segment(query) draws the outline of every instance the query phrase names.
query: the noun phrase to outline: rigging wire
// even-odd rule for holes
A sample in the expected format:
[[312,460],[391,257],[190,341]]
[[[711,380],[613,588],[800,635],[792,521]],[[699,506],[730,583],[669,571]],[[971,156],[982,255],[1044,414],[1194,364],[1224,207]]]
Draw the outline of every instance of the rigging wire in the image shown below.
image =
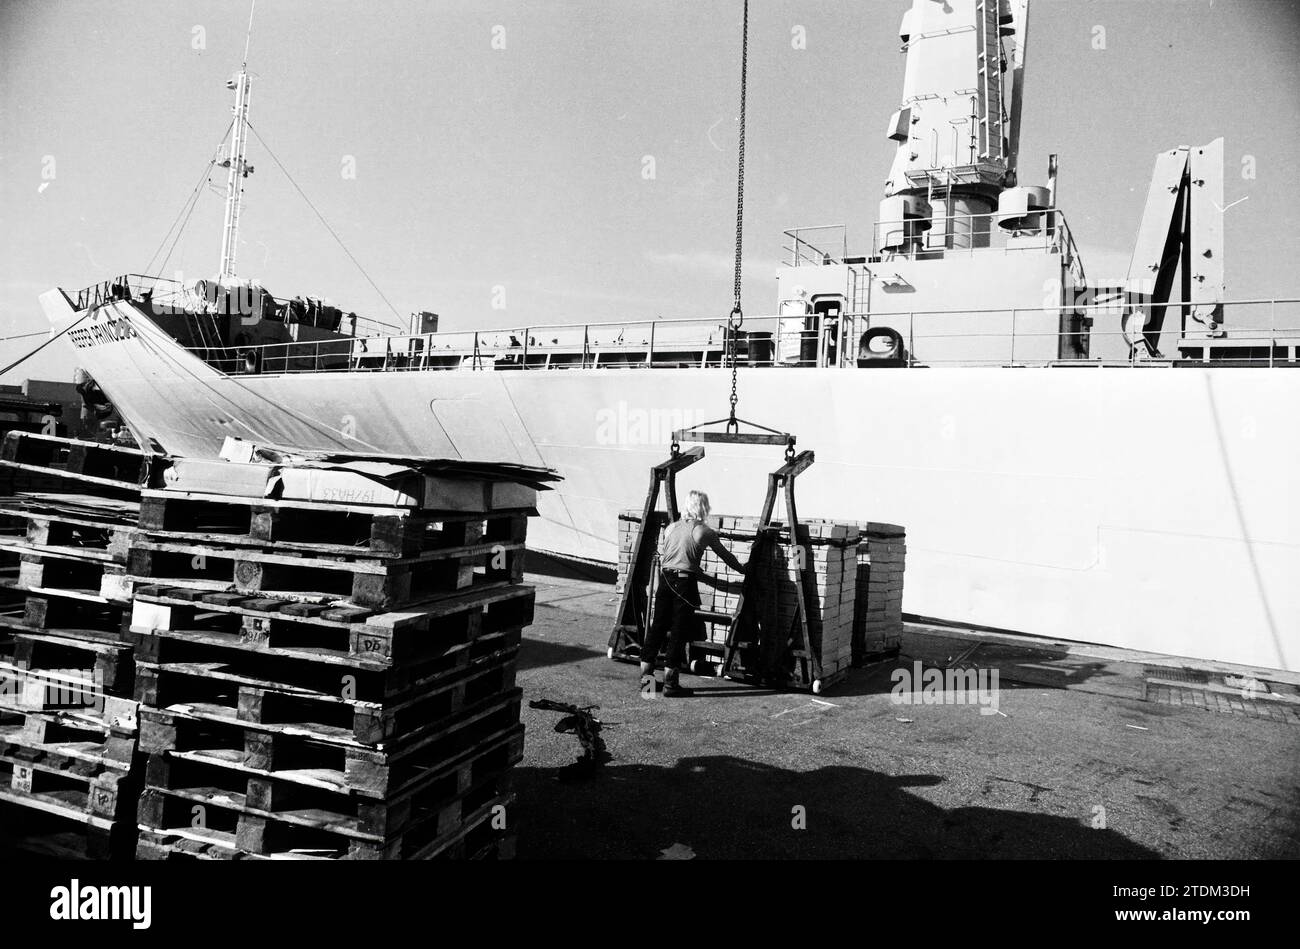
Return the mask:
[[197,205],[200,193],[196,192],[191,198],[188,211],[168,250],[167,254],[160,265],[159,270],[160,272],[164,271],[182,236]]
[[213,156],[204,168],[194,188],[183,204],[180,210],[165,233],[157,248],[146,265],[145,272],[149,273],[152,269],[154,261],[162,250],[176,225],[201,190],[205,181],[210,179],[211,170],[214,165],[233,124],[233,119],[227,127],[214,151]]
[[47,335],[48,330],[44,330],[42,331],[38,331],[6,337],[0,337],[0,343],[1,343]]
[[[332,228],[321,213],[311,201],[260,135],[250,121],[247,126],[290,183],[311,209],[321,223],[371,286],[396,317],[401,320],[401,315]],[[388,324],[374,318],[374,322],[401,332],[404,328],[399,324]]]
[[38,353],[89,317],[95,311],[91,308],[79,318],[68,325],[40,345],[23,356],[0,369],[0,376],[4,375]]
[[[220,151],[221,143],[219,143],[212,158],[208,162],[194,187],[164,235],[145,268],[146,272],[152,269],[153,263],[183,216],[184,220],[176,234],[171,247],[159,270],[164,270],[169,259],[194,210],[204,182],[208,177]],[[90,308],[79,318],[23,356],[0,369],[0,375],[4,375],[34,356],[82,322],[94,312],[94,308]],[[1,338],[0,343],[43,335],[46,332],[37,332]],[[228,124],[226,131],[222,136],[222,143],[231,128]]]

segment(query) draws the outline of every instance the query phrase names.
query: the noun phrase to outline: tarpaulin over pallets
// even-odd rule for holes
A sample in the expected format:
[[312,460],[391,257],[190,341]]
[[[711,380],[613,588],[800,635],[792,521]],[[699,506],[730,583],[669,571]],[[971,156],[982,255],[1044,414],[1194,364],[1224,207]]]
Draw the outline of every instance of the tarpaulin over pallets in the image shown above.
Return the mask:
[[330,452],[303,452],[228,439],[220,460],[178,458],[171,460],[154,485],[165,490],[200,494],[430,509],[474,510],[529,509],[536,505],[536,492],[561,479],[552,469],[509,463],[468,462],[460,460]]
[[431,476],[524,484],[539,490],[547,490],[547,484],[561,481],[562,477],[553,469],[507,462],[480,462],[435,458],[398,456],[367,453],[306,452],[260,445],[256,452],[265,461],[300,468],[345,469],[364,473],[379,480],[388,480],[412,471]]

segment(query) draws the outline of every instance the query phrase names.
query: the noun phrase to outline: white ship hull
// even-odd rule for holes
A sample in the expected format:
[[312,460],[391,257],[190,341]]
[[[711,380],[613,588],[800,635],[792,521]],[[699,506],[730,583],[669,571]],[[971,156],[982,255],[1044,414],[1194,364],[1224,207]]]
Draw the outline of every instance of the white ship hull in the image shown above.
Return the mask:
[[[760,368],[740,371],[741,414],[793,432],[818,461],[800,481],[801,516],[896,522],[908,530],[908,557],[904,609],[909,613],[1048,636],[1270,668],[1295,669],[1300,663],[1300,518],[1295,472],[1300,469],[1300,433],[1292,413],[1300,398],[1300,373],[1259,369],[1060,368],[887,370]],[[135,333],[78,348],[78,360],[95,378],[137,435],[180,455],[215,456],[227,435],[292,446],[513,459],[557,468],[566,481],[543,495],[529,541],[541,550],[614,563],[617,511],[643,502],[649,465],[666,457],[670,429],[716,418],[725,405],[730,373],[701,369],[365,372],[223,376],[181,347],[125,302],[96,313],[95,325],[126,316]],[[707,489],[718,512],[754,513],[779,451],[709,445],[706,462],[685,472],[683,483]]]

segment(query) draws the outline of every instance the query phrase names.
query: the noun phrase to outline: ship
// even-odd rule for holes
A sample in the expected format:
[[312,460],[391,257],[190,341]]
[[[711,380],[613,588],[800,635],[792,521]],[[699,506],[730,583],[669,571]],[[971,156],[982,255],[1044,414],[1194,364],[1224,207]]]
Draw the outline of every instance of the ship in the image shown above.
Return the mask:
[[[229,83],[235,98],[232,129],[220,164],[228,173],[221,267],[216,278],[187,285],[143,273],[116,276],[80,290],[55,288],[40,296],[47,317],[141,447],[178,456],[217,457],[230,436],[270,446],[518,462],[557,469],[565,480],[540,498],[530,545],[590,565],[616,563],[617,516],[643,499],[647,469],[666,457],[674,432],[714,419],[735,385],[746,416],[796,436],[817,458],[800,482],[800,515],[904,525],[909,543],[904,608],[911,617],[1272,669],[1294,670],[1300,662],[1300,522],[1295,487],[1300,435],[1291,413],[1300,400],[1298,300],[1224,298],[1223,140],[1159,151],[1125,282],[1092,286],[1057,193],[1055,156],[1036,185],[1018,162],[1029,0],[910,0],[899,33],[905,60],[903,95],[885,130],[897,146],[877,222],[859,234],[837,223],[788,230],[771,312],[684,320],[634,320],[447,333],[428,312],[394,333],[310,296],[281,298],[235,274],[240,203],[250,168],[246,156],[250,85],[247,61]],[[681,480],[709,491],[715,511],[753,513],[780,458],[762,446],[722,444]]]

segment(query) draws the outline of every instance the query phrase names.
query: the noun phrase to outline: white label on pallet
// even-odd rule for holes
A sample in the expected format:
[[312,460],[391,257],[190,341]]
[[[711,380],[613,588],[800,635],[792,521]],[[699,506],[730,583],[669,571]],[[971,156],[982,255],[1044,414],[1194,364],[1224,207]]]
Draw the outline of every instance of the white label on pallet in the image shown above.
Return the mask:
[[132,629],[140,631],[157,630],[171,630],[173,607],[137,600],[133,602],[131,624]]
[[33,780],[33,770],[28,767],[15,765],[13,770],[12,779],[12,789],[17,792],[30,794],[32,792]]
[[134,729],[137,725],[137,716],[138,704],[134,701],[117,697],[107,696],[101,696],[100,700],[104,706],[104,718],[109,723],[123,728]]
[[41,678],[34,676],[29,676],[22,681],[22,696],[20,702],[20,708],[32,710],[42,710],[46,708],[47,694],[47,683]]
[[92,785],[90,790],[91,800],[91,807],[94,812],[102,815],[111,817],[115,814],[117,802],[117,795],[115,787]]
[[268,648],[271,622],[267,619],[258,617],[248,617],[245,624],[240,632],[240,642],[255,649]]

